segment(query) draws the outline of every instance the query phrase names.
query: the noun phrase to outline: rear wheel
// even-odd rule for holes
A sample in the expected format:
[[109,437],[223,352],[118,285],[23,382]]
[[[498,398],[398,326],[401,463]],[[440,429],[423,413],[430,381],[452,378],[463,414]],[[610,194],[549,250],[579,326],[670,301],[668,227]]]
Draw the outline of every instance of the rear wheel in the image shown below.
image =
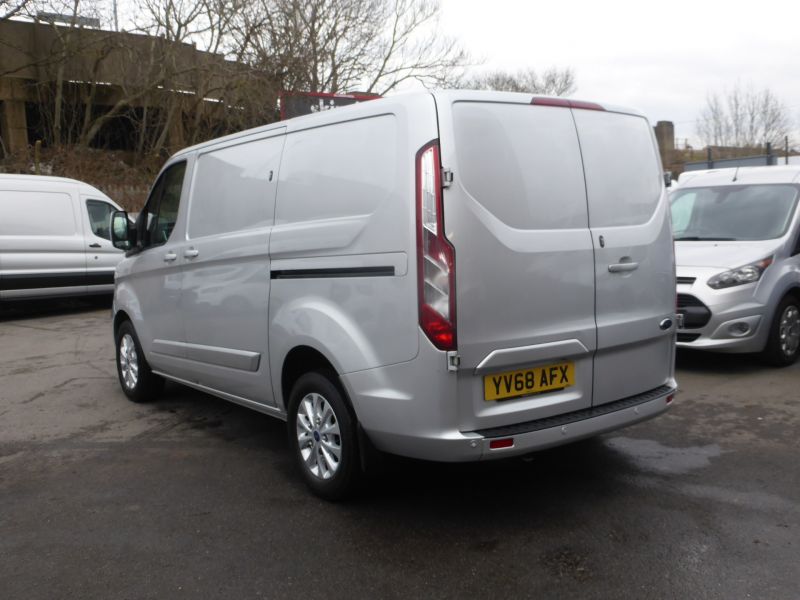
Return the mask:
[[328,500],[339,500],[352,493],[356,488],[360,478],[359,448],[355,418],[345,400],[343,394],[334,382],[332,373],[310,372],[300,377],[293,387],[290,397],[288,416],[288,429],[290,445],[304,480],[314,494]]
[[118,328],[116,338],[116,361],[119,380],[123,391],[129,399],[135,402],[144,402],[156,399],[163,389],[164,380],[152,372],[145,358],[133,327],[129,321],[125,321]]
[[771,325],[769,337],[763,355],[766,361],[772,365],[781,367],[791,365],[797,360],[800,349],[800,303],[794,296],[787,296],[779,304]]

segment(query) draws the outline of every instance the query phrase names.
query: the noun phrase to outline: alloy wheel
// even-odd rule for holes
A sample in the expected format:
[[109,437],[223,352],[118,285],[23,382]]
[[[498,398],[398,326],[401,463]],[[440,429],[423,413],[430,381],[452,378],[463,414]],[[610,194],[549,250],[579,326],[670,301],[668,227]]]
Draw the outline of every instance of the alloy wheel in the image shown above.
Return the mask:
[[125,333],[120,341],[119,361],[123,382],[128,390],[133,390],[137,384],[139,376],[139,366],[135,343],[132,337],[129,333]]
[[306,469],[317,478],[324,480],[331,479],[336,473],[341,463],[342,449],[342,438],[339,426],[339,421],[330,403],[321,395],[317,393],[309,393],[304,396],[300,402],[297,410],[296,431],[299,451]]
[[800,345],[800,311],[796,305],[788,305],[781,316],[779,328],[779,337],[781,350],[786,357],[791,357],[795,355]]

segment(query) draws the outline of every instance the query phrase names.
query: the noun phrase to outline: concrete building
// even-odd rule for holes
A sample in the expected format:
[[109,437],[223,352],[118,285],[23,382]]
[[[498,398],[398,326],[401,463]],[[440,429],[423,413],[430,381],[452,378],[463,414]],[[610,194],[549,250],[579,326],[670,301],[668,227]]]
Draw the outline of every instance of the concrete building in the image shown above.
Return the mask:
[[[42,92],[50,93],[48,101],[52,100],[53,89],[57,88],[74,102],[87,104],[86,110],[76,111],[81,115],[101,114],[121,102],[128,108],[166,106],[165,94],[180,99],[178,111],[200,97],[204,102],[203,110],[223,113],[228,107],[218,99],[228,83],[236,78],[261,86],[258,90],[275,88],[264,74],[241,64],[225,60],[222,56],[199,51],[192,45],[167,41],[157,37],[36,22],[11,20],[0,22],[0,133],[6,153],[24,151],[33,141],[29,133],[36,130],[32,115],[43,107]],[[171,119],[167,146],[176,149],[184,145],[184,125],[186,119],[182,117]]]

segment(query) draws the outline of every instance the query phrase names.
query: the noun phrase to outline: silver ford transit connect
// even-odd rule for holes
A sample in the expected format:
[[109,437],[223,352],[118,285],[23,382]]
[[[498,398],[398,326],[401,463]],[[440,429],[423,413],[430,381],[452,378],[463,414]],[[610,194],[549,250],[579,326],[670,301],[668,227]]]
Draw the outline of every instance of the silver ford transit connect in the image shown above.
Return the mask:
[[382,451],[437,461],[471,461],[512,456],[601,434],[665,412],[674,395],[675,275],[668,204],[652,130],[644,117],[630,110],[570,100],[489,91],[403,94],[278,123],[186,149],[168,160],[134,229],[128,230],[124,214],[114,215],[114,239],[129,255],[117,268],[113,325],[120,382],[125,393],[135,402],[155,398],[165,377],[288,421],[290,443],[305,480],[316,494],[337,499],[353,487],[367,452]]
[[110,294],[114,288],[114,269],[124,254],[112,245],[110,234],[111,214],[121,208],[99,190],[85,183],[68,178],[30,175],[0,174],[0,301],[42,297]]
[[720,352],[759,352],[772,365],[785,366],[794,363],[800,353],[800,216],[797,209],[800,186],[800,166],[778,166],[715,170],[685,174],[670,198],[677,259],[678,311],[684,315],[683,327],[677,334],[678,346]]

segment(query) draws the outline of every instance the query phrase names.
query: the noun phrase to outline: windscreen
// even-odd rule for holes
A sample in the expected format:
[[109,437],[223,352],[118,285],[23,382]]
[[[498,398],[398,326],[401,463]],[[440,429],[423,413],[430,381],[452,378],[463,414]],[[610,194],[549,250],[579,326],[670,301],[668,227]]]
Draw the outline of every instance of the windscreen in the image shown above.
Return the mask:
[[671,200],[671,209],[674,238],[679,241],[752,241],[779,238],[785,233],[791,221],[797,202],[798,190],[797,186],[785,184],[762,185],[723,186],[692,188],[676,191]]

